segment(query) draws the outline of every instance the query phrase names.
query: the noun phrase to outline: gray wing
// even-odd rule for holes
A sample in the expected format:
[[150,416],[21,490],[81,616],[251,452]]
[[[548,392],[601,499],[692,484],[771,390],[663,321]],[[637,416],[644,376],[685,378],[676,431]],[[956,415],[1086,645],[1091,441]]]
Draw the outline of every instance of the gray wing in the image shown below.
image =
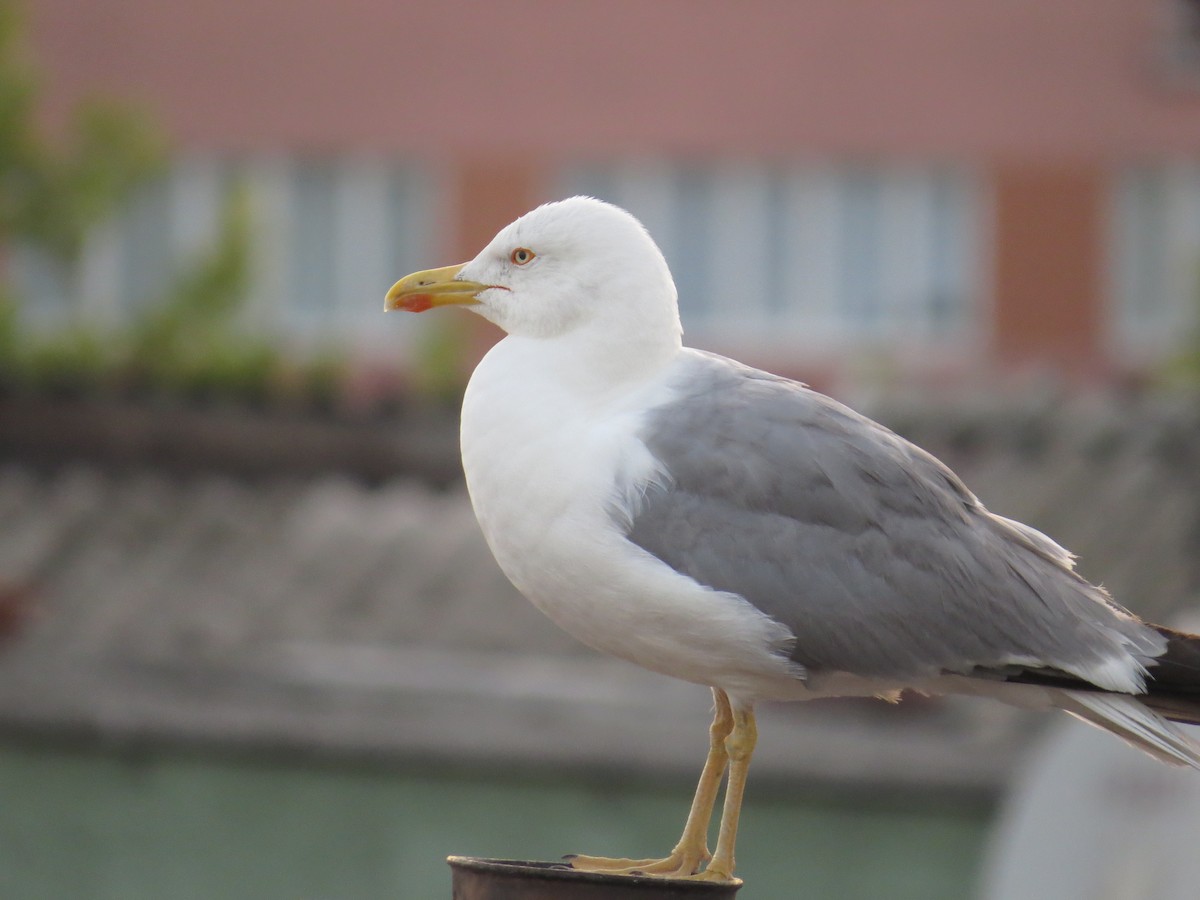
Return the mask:
[[651,412],[641,436],[669,475],[669,485],[650,489],[632,522],[628,539],[676,569],[713,588],[738,594],[791,629],[796,638],[790,657],[811,671],[844,671],[866,676],[903,679],[1016,665],[1053,667],[1085,678],[1088,671],[1131,650],[1143,662],[1162,652],[1162,642],[1153,632],[1072,571],[1069,553],[1035,530],[990,514],[945,465],[880,425],[799,384],[707,354],[693,356],[675,400]]

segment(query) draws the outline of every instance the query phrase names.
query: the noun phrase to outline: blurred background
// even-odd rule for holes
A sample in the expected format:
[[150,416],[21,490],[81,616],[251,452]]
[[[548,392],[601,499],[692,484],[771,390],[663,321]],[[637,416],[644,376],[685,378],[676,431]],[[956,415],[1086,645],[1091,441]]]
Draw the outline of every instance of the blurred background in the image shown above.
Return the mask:
[[[1200,4],[1188,0],[659,2],[210,0],[184,5],[134,0],[0,0],[0,896],[7,898],[432,898],[449,896],[448,853],[549,860],[568,852],[642,856],[667,851],[678,836],[706,745],[709,694],[599,657],[560,634],[506,584],[481,541],[460,481],[456,404],[473,364],[499,335],[476,317],[382,315],[383,292],[404,273],[468,260],[506,222],[542,201],[582,192],[619,202],[643,219],[673,265],[688,341],[806,381],[854,404],[945,458],[993,511],[1033,523],[1081,555],[1080,570],[1144,616],[1173,623],[1200,599]],[[1195,781],[1053,719],[975,702],[913,698],[897,707],[862,701],[765,707],[738,855],[744,898],[1187,897],[1200,827]]]

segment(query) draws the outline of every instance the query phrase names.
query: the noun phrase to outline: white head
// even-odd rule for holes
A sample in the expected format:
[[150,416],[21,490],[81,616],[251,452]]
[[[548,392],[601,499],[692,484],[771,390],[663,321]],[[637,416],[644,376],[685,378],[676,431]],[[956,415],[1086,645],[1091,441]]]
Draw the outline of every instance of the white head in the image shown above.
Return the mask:
[[540,206],[504,228],[474,259],[463,265],[415,273],[396,283],[388,293],[385,308],[418,311],[449,304],[465,305],[516,337],[554,338],[577,331],[602,331],[625,341],[649,338],[679,346],[680,332],[675,287],[664,258],[644,228],[628,211],[589,197],[574,197]]

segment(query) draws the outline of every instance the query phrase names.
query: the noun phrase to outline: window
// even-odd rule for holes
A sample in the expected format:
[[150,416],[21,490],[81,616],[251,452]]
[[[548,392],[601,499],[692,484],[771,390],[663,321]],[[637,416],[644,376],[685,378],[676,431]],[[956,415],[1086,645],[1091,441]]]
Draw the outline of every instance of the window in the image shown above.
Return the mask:
[[140,188],[120,214],[90,235],[80,261],[67,267],[28,247],[13,247],[13,273],[25,317],[41,327],[56,327],[77,316],[96,322],[120,322],[161,298],[175,276],[214,240],[228,193],[237,184],[247,190],[252,222],[252,272],[245,318],[246,326],[305,341],[393,339],[398,332],[419,332],[413,317],[394,317],[382,322],[382,295],[399,276],[429,263],[435,230],[430,221],[436,186],[420,167],[374,160],[293,161],[278,159],[231,161],[189,159],[178,162],[165,177]]
[[335,169],[331,164],[304,162],[294,166],[289,174],[291,208],[287,224],[275,222],[275,227],[286,227],[288,231],[285,289],[283,298],[285,321],[314,328],[327,327],[336,314],[335,285],[338,279],[337,212],[338,186]]
[[1115,337],[1119,350],[1137,357],[1159,356],[1178,347],[1180,342],[1196,332],[1200,315],[1200,166],[1189,164],[1134,167],[1116,177],[1112,209],[1112,246]]
[[974,325],[979,262],[979,191],[972,173],[952,167],[718,165],[677,167],[657,163],[610,166],[577,166],[563,173],[560,194],[587,193],[619,204],[638,216],[658,241],[675,275],[684,325],[694,335],[816,343],[872,340],[923,343],[961,334]]

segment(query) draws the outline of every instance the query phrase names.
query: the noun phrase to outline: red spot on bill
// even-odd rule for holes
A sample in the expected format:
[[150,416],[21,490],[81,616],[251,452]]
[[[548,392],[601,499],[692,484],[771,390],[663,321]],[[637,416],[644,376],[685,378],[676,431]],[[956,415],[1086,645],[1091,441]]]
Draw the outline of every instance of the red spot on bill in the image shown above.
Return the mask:
[[432,296],[429,294],[413,294],[405,297],[399,305],[401,309],[411,312],[424,312],[433,307]]

